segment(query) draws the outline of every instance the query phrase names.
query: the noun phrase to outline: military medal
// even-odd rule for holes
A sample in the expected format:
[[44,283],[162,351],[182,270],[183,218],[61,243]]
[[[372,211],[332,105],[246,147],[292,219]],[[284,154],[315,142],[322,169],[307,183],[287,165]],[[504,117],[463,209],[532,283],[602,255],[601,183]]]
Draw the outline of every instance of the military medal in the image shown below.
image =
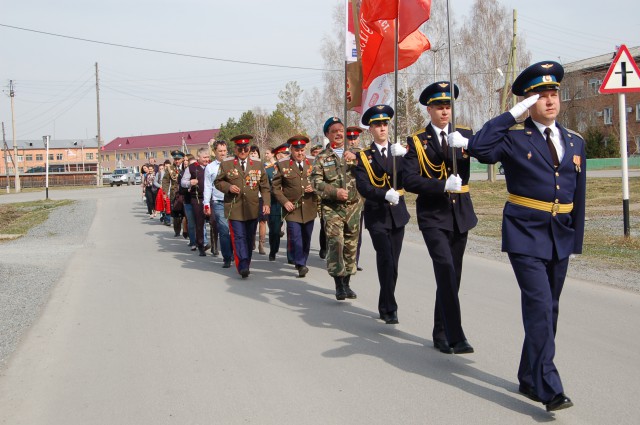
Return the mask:
[[573,164],[574,162],[576,172],[579,173],[581,172],[581,157],[578,155],[574,155],[573,158]]
[[532,154],[530,150],[527,154],[527,159],[530,160],[532,156]]

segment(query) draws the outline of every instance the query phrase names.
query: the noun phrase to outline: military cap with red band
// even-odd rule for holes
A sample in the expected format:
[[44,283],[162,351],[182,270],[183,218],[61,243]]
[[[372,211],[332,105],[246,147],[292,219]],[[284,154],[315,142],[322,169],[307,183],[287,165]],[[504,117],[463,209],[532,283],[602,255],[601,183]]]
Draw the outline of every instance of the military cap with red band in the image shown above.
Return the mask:
[[243,134],[235,136],[230,140],[235,143],[236,146],[241,146],[248,145],[251,141],[252,138],[253,140],[253,136],[248,134]]
[[287,143],[284,143],[272,149],[272,154],[275,155],[281,153],[288,153],[288,147]]
[[302,147],[306,146],[307,143],[309,143],[309,138],[305,136],[301,135],[295,135],[287,140],[287,144],[292,147]]
[[346,130],[346,136],[359,136],[363,131],[360,127],[354,126],[348,126]]

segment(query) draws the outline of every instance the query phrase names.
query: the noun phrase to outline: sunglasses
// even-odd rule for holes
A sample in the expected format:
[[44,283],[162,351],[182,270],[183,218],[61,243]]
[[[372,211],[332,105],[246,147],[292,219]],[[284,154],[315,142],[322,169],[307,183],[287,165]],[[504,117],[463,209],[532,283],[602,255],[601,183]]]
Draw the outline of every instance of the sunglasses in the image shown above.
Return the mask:
[[358,139],[359,135],[350,135],[346,136],[348,140],[354,140]]
[[249,151],[250,149],[250,147],[246,146],[238,146],[235,148],[239,151]]

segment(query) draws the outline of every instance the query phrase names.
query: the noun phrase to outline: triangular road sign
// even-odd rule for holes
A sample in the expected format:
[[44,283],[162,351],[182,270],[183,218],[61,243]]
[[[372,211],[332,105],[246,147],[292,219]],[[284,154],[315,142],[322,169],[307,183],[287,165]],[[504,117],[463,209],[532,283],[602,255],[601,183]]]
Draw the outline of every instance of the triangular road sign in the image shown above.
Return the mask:
[[640,92],[640,71],[629,51],[625,45],[621,45],[609,69],[599,90],[601,94],[619,93],[636,92]]

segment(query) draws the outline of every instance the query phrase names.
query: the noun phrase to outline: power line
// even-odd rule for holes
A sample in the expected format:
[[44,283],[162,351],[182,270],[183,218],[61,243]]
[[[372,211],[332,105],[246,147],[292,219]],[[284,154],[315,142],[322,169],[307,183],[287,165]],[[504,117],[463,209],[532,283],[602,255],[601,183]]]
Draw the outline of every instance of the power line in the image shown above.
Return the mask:
[[68,39],[104,45],[129,49],[170,55],[223,62],[240,64],[290,69],[296,69],[316,71],[343,72],[343,70],[336,70],[320,68],[307,67],[284,65],[227,59],[198,55],[167,51],[120,44],[89,39],[78,37],[59,34],[43,31],[33,29],[14,26],[0,23],[0,26],[13,29],[46,35]]

